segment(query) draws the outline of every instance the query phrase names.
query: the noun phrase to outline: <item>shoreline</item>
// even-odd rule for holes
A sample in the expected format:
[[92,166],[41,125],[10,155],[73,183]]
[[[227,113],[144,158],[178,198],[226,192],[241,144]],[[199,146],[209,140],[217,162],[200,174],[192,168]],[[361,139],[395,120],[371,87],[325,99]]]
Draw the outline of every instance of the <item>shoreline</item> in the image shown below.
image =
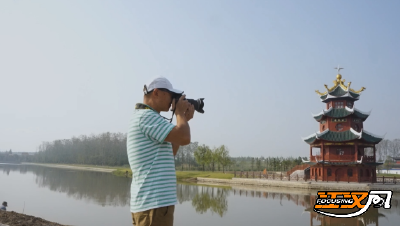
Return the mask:
[[384,190],[391,190],[395,193],[400,193],[400,184],[393,185],[393,184],[388,185],[380,184],[361,183],[333,182],[305,182],[291,181],[269,180],[263,179],[243,178],[221,179],[206,178],[198,177],[197,179],[197,183],[214,184],[237,185],[241,185],[257,187],[263,187],[286,188],[292,189],[313,190],[317,190],[356,191]]
[[21,165],[36,165],[53,168],[69,169],[76,170],[82,170],[100,172],[104,172],[111,173],[116,170],[118,169],[116,168],[111,168],[113,169],[107,168],[101,168],[86,166],[77,166],[58,164],[50,164],[32,163],[27,163],[23,162],[25,163],[21,163]]
[[[357,190],[359,191],[382,190],[391,190],[395,193],[400,193],[400,184],[392,185],[394,184],[379,184],[347,182],[320,182],[288,181],[272,180],[249,178],[242,178],[222,179],[199,177],[192,177],[186,178],[177,181],[202,184],[227,185],[243,185],[255,187],[269,187],[294,189],[315,190],[349,190],[353,191]],[[118,170],[118,168],[100,168],[89,166],[77,166],[58,164],[52,164],[30,163],[23,162],[21,165],[36,165],[53,168],[69,169],[74,170],[82,170],[100,172],[112,173]]]

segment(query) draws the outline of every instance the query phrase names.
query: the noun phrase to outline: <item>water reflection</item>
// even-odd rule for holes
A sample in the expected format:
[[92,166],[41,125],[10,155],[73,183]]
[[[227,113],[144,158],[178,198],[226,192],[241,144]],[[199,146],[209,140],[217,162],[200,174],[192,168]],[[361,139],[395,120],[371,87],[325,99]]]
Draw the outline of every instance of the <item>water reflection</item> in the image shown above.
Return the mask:
[[[210,186],[194,184],[177,183],[177,197],[180,204],[189,202],[195,211],[199,214],[203,214],[209,211],[217,216],[229,218],[228,211],[228,205],[234,195],[248,199],[263,199],[267,202],[270,200],[279,200],[278,205],[287,206],[302,206],[303,214],[308,213],[310,217],[310,225],[322,225],[326,226],[343,225],[357,225],[361,226],[370,225],[379,225],[379,221],[383,218],[388,218],[393,219],[393,215],[400,216],[400,195],[396,194],[392,197],[391,204],[392,208],[388,210],[384,209],[378,209],[371,207],[368,212],[356,218],[343,219],[333,218],[321,215],[313,211],[313,206],[315,202],[317,191],[298,190],[280,188],[250,187],[237,185],[227,186]],[[131,178],[116,177],[109,173],[96,172],[50,168],[41,166],[27,165],[0,165],[0,173],[7,177],[13,177],[15,173],[22,174],[34,174],[34,182],[38,187],[45,188],[55,192],[63,193],[75,199],[94,202],[102,206],[129,206],[130,196],[130,190]],[[27,177],[19,177],[26,181]],[[251,208],[251,206],[247,206],[243,208]]]
[[220,187],[202,186],[198,186],[183,184],[178,184],[177,187],[178,200],[180,204],[185,201],[191,201],[192,205],[196,211],[196,212],[201,214],[206,213],[209,209],[211,213],[215,213],[222,217],[227,212],[228,208],[228,204],[227,197],[231,189],[230,187]]
[[38,186],[43,188],[47,188],[52,191],[65,193],[68,196],[80,200],[93,201],[102,206],[108,205],[109,206],[124,206],[129,205],[130,199],[130,188],[131,180],[128,178],[124,178],[116,177],[109,173],[94,172],[75,170],[69,170],[61,169],[30,165],[1,165],[1,170],[8,175],[14,171],[21,173],[21,174],[32,173],[36,176],[35,181]]
[[345,226],[349,225],[354,226],[354,225],[361,226],[374,225],[379,226],[379,218],[387,218],[386,214],[396,213],[400,216],[400,196],[394,195],[391,200],[391,209],[381,209],[370,207],[368,211],[362,215],[358,217],[352,218],[337,218],[325,216],[314,212],[313,207],[316,201],[317,196],[312,194],[300,194],[292,193],[272,192],[250,191],[246,189],[239,189],[233,188],[233,195],[270,199],[279,199],[282,206],[282,201],[289,201],[299,206],[299,205],[304,207],[304,212],[308,212],[310,215],[310,226]]
[[385,214],[379,213],[377,208],[370,208],[366,213],[358,217],[352,218],[336,218],[324,216],[318,214],[311,209],[307,209],[305,210],[310,211],[310,225],[313,226],[319,226],[317,225],[326,226],[352,226],[356,225],[359,226],[374,225],[379,226],[378,219],[383,217],[386,218]]
[[[18,172],[21,174],[31,173],[35,175],[35,182],[39,187],[46,188],[52,191],[61,192],[75,199],[82,200],[93,201],[102,206],[128,206],[130,201],[130,190],[131,178],[116,177],[109,173],[74,170],[70,170],[31,165],[1,165],[1,170],[8,175],[12,172]],[[177,184],[177,197],[179,203],[190,202],[197,212],[202,214],[209,210],[213,213],[215,213],[222,217],[227,211],[228,204],[227,197],[230,187],[224,188],[205,186],[197,186],[193,184]]]

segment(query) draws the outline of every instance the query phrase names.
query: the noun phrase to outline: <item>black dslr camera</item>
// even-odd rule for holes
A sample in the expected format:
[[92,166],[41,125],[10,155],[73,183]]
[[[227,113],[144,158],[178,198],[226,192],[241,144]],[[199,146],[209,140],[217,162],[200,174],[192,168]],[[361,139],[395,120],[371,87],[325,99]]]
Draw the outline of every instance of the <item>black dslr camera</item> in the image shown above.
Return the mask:
[[[203,106],[204,108],[204,98],[200,98],[196,100],[192,99],[187,99],[185,98],[189,103],[193,105],[195,110],[200,113],[204,113]],[[182,95],[183,94],[174,94],[173,97],[174,100],[175,98],[175,104],[177,103],[179,99]]]

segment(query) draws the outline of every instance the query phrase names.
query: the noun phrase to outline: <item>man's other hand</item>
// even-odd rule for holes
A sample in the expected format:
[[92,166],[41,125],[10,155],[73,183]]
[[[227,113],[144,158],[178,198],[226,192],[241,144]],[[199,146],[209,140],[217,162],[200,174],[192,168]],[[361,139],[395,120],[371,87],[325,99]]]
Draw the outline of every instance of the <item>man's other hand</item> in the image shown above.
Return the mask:
[[185,112],[185,116],[187,120],[188,121],[193,118],[194,114],[194,107],[193,105],[189,103],[190,106],[189,107]]
[[185,115],[186,117],[185,113],[189,108],[191,104],[186,100],[185,99],[185,95],[182,95],[177,102],[177,103],[172,102],[174,103],[172,104],[176,106],[173,106],[175,110],[175,114],[178,115]]

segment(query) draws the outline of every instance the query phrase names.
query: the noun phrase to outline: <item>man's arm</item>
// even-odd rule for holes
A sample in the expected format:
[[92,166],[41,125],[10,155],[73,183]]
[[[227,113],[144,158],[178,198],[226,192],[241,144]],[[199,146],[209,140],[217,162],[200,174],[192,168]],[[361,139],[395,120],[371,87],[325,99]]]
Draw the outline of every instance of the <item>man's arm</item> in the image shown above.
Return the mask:
[[171,130],[165,139],[165,141],[173,143],[180,145],[186,145],[190,143],[191,139],[190,128],[188,122],[193,116],[194,110],[194,106],[190,104],[187,100],[182,99],[186,96],[182,95],[177,104],[175,107],[175,112],[177,123],[175,127]]
[[172,145],[173,150],[173,154],[175,157],[177,153],[180,146],[179,144],[171,143]]

